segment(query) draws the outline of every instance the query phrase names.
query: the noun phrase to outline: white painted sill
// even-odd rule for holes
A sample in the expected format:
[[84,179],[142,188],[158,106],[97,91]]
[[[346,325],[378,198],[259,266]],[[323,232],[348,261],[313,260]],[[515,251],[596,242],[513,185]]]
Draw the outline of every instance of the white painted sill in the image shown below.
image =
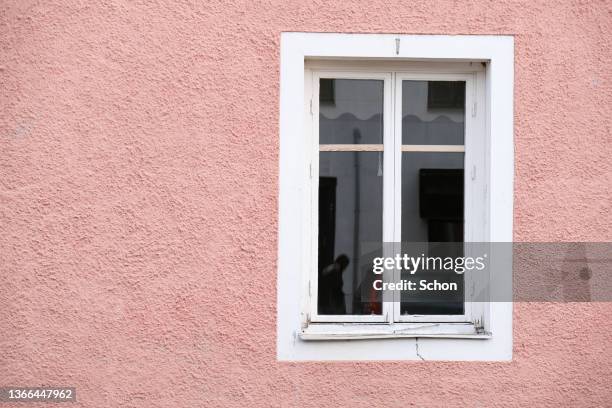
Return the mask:
[[357,340],[399,338],[413,338],[417,337],[426,338],[480,339],[492,339],[492,333],[485,331],[471,323],[397,323],[393,324],[353,323],[311,323],[300,331],[299,336],[302,340],[309,341],[334,340]]

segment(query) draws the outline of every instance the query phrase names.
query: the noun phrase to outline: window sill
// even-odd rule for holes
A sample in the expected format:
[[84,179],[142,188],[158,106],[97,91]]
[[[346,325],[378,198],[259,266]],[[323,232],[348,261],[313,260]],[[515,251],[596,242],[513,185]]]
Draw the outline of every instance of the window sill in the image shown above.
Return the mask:
[[327,340],[356,340],[398,338],[448,338],[471,339],[492,339],[492,333],[481,330],[472,323],[405,323],[387,324],[357,323],[311,323],[298,334],[302,340],[310,341]]

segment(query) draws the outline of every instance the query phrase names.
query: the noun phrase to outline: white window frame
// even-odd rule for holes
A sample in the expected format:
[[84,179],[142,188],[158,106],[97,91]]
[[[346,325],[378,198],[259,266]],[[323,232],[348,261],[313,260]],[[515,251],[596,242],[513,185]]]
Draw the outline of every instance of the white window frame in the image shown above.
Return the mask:
[[[312,321],[312,310],[308,302],[312,293],[310,274],[316,264],[311,248],[317,242],[311,216],[317,207],[312,205],[314,179],[318,169],[313,165],[313,154],[319,151],[312,139],[313,122],[307,118],[312,108],[305,61],[332,59],[351,59],[353,75],[365,75],[368,64],[389,63],[389,71],[398,71],[392,66],[401,66],[411,78],[438,78],[448,74],[431,72],[431,62],[447,62],[452,75],[466,75],[474,80],[474,91],[482,93],[483,106],[476,106],[476,114],[485,115],[476,132],[466,132],[466,155],[473,151],[484,158],[482,173],[476,180],[484,180],[485,198],[466,201],[466,213],[483,216],[482,231],[477,236],[487,238],[481,241],[512,242],[513,154],[512,125],[513,61],[513,38],[506,36],[454,36],[355,34],[283,33],[281,39],[279,233],[279,250],[277,296],[277,353],[280,360],[382,360],[386,359],[507,360],[512,356],[512,303],[478,304],[478,324],[445,321],[432,323],[431,316],[391,324],[379,324],[366,315],[363,322],[324,322],[320,315]],[[458,73],[456,65],[468,66],[468,62],[485,64],[487,68]],[[468,134],[483,133],[483,140],[476,143],[469,140]],[[348,343],[331,339],[361,339]],[[466,110],[473,109],[472,104],[466,100]],[[385,238],[396,236],[387,232]]]
[[[398,329],[410,329],[410,325],[402,325],[398,323],[432,322],[445,323],[473,323],[472,334],[477,334],[479,322],[483,322],[487,304],[469,301],[470,292],[466,290],[465,313],[461,315],[399,315],[400,305],[398,300],[383,302],[382,315],[318,315],[317,310],[318,262],[318,179],[315,175],[319,174],[319,89],[320,79],[371,79],[384,81],[383,121],[384,180],[383,195],[383,242],[401,242],[401,170],[402,152],[413,151],[432,152],[436,151],[465,152],[465,242],[485,242],[484,218],[476,215],[485,213],[484,194],[475,199],[475,193],[484,191],[484,177],[475,177],[477,171],[485,169],[484,150],[480,148],[485,143],[484,111],[478,112],[477,105],[485,106],[485,86],[484,67],[479,63],[406,63],[394,64],[372,61],[363,62],[307,61],[305,68],[305,78],[306,116],[305,133],[311,133],[310,155],[306,159],[311,165],[310,201],[311,239],[308,256],[312,263],[309,273],[308,293],[304,296],[305,318],[308,322],[377,323],[395,323],[387,335],[394,336]],[[466,83],[465,118],[465,141],[463,145],[402,145],[401,125],[402,111],[402,84],[403,80],[428,81],[462,81]],[[448,325],[442,329],[448,334],[465,333],[470,329],[463,325]],[[304,330],[302,338],[322,338],[318,330],[312,336],[312,326]],[[467,274],[465,288],[471,288],[470,279],[473,275]],[[374,151],[372,146],[360,145],[366,151]],[[355,327],[355,332],[364,329],[361,325]],[[349,327],[344,323],[343,331]]]
[[[395,161],[401,163],[405,144],[401,144],[402,98],[402,81],[407,80],[430,81],[464,81],[466,90],[465,107],[465,129],[463,149],[464,155],[464,218],[464,242],[486,242],[484,231],[484,217],[480,218],[475,215],[479,213],[472,208],[476,202],[480,203],[480,212],[485,211],[483,200],[476,200],[474,196],[476,191],[484,191],[483,178],[470,178],[471,169],[485,168],[484,155],[477,147],[483,143],[485,138],[484,129],[477,125],[484,122],[484,114],[476,109],[477,104],[485,105],[484,85],[484,68],[478,63],[426,63],[408,70],[397,71],[394,92],[395,128],[400,134],[396,137],[394,149]],[[470,281],[472,274],[464,274],[465,290],[464,315],[413,315],[405,316],[400,314],[401,303],[397,298],[393,303],[398,323],[431,322],[440,322],[473,323],[475,335],[481,329],[479,322],[484,320],[487,305],[480,302],[470,302]],[[401,184],[402,173],[400,165],[395,167],[395,226],[396,230],[392,242],[401,242]],[[457,325],[449,325],[444,329],[448,334],[471,329]],[[412,146],[424,151],[434,151],[432,146]],[[446,146],[450,152],[458,146]],[[454,72],[444,73],[439,71],[446,69]],[[406,63],[407,68],[414,64]],[[400,276],[393,277],[397,282]]]
[[[321,78],[365,79],[384,80],[383,99],[383,143],[384,154],[392,155],[393,143],[393,129],[390,125],[392,116],[390,107],[393,103],[392,96],[392,74],[378,71],[374,69],[365,69],[360,71],[336,70],[328,65],[326,69],[308,70],[304,77],[305,83],[305,95],[308,100],[306,104],[308,108],[307,116],[310,121],[306,120],[304,131],[309,133],[311,142],[307,156],[308,166],[311,166],[310,181],[306,187],[309,193],[309,197],[310,229],[310,242],[306,250],[312,265],[306,273],[308,292],[302,298],[303,318],[312,322],[373,323],[385,323],[389,322],[391,302],[384,302],[382,315],[321,315],[317,314],[318,276],[318,206],[313,204],[318,202],[319,152],[318,130],[319,126],[319,101],[312,98],[314,94],[318,95],[318,88]],[[393,242],[393,231],[392,214],[387,214],[389,207],[388,202],[393,199],[392,177],[384,177],[383,218],[383,241],[388,242]],[[386,159],[383,163],[383,174],[390,174],[393,170],[393,162]]]

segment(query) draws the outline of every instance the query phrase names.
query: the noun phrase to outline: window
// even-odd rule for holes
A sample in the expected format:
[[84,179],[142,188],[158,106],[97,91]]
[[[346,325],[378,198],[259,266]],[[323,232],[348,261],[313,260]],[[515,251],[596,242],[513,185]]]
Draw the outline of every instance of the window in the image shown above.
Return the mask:
[[[279,357],[290,359],[386,359],[421,358],[425,347],[430,358],[467,358],[469,350],[483,350],[469,359],[504,359],[511,351],[511,306],[472,301],[470,276],[451,273],[437,275],[440,280],[456,286],[457,290],[447,294],[413,296],[404,292],[388,297],[373,289],[372,260],[400,242],[478,242],[511,240],[511,207],[489,194],[512,195],[512,155],[493,164],[492,160],[511,144],[511,96],[500,80],[512,81],[507,67],[498,68],[499,80],[491,82],[492,67],[508,59],[507,37],[460,37],[310,34],[289,33],[283,36],[281,75],[281,137],[278,311]],[[402,357],[380,347],[392,338],[402,339],[392,343]],[[464,54],[457,55],[459,38],[468,42],[461,44]],[[448,355],[449,340],[459,352]],[[392,280],[404,279],[401,272],[393,272]],[[496,142],[491,137],[493,128],[500,132]],[[293,193],[292,205],[283,200]],[[407,43],[408,51],[402,54],[402,42]],[[485,340],[486,347],[473,344]],[[382,44],[394,46],[384,51]],[[360,342],[337,342],[354,339]]]
[[[317,263],[311,270],[309,286],[310,322],[370,322],[374,323],[443,322],[465,323],[464,327],[454,325],[445,327],[449,334],[470,331],[475,334],[483,331],[481,311],[466,298],[464,275],[449,273],[436,275],[438,281],[456,285],[457,290],[447,294],[430,292],[427,298],[407,292],[397,293],[398,299],[383,299],[380,291],[374,290],[373,258],[382,255],[384,243],[405,242],[463,242],[466,235],[470,241],[484,241],[484,218],[464,209],[464,203],[485,199],[484,182],[474,174],[484,167],[484,152],[477,147],[484,145],[484,114],[477,115],[477,104],[484,105],[484,67],[479,63],[466,63],[392,64],[381,62],[355,64],[350,62],[310,61],[305,65],[306,94],[311,96],[307,126],[313,134],[311,202],[319,205],[312,208],[312,259]],[[465,177],[465,168],[471,169],[471,176]],[[411,277],[404,272],[398,280]]]

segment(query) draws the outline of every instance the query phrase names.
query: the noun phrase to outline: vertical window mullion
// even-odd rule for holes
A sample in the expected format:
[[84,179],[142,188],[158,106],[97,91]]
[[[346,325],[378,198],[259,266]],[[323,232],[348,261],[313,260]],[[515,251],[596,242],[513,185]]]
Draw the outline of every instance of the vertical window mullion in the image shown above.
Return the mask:
[[[393,150],[392,154],[394,166],[393,172],[394,184],[394,199],[393,203],[394,209],[394,230],[393,237],[394,253],[401,253],[401,171],[402,120],[401,111],[402,107],[401,100],[402,95],[401,82],[401,77],[399,80],[396,72],[393,75]],[[400,311],[400,293],[397,291],[393,291],[393,322],[399,321]],[[393,278],[395,282],[399,282],[401,278],[400,271],[395,270]]]
[[[383,120],[384,134],[384,154],[383,152],[384,163],[383,212],[383,252],[394,251],[389,247],[389,243],[394,242],[396,229],[395,222],[395,164],[394,117],[393,83],[394,73],[388,73],[385,78],[384,95],[384,116]],[[394,299],[389,300],[383,294],[383,313],[386,317],[386,321],[390,323],[394,321]],[[395,279],[395,276],[389,276],[386,274],[385,279]],[[393,253],[384,253],[383,256],[393,256]]]

